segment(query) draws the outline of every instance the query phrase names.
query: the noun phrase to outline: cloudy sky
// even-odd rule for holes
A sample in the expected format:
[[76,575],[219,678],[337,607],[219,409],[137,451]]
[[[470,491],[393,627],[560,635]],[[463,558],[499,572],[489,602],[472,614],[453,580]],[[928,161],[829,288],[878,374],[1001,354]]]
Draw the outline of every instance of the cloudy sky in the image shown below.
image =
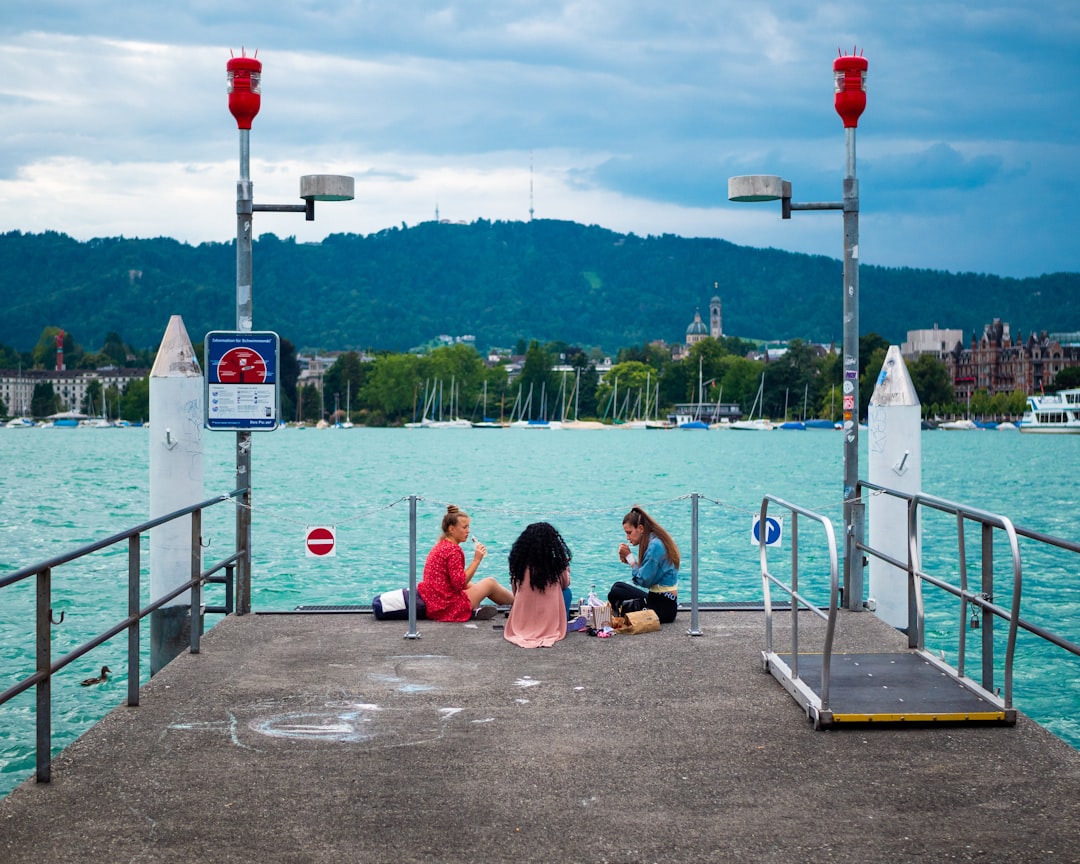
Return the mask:
[[842,221],[837,213],[798,213],[782,222],[777,204],[734,204],[725,200],[729,175],[775,173],[792,181],[795,201],[834,201],[842,196],[845,133],[833,106],[832,60],[856,47],[869,60],[868,105],[856,135],[862,263],[1025,276],[1080,269],[1076,208],[1080,185],[1080,5],[1073,0],[918,0],[847,3],[783,0],[278,0],[233,4],[215,0],[4,0],[0,24],[0,231],[62,231],[76,238],[171,236],[188,243],[234,238],[240,138],[226,104],[225,66],[231,52],[257,53],[264,65],[262,107],[251,134],[251,172],[257,204],[297,203],[302,173],[353,174],[358,195],[352,203],[319,205],[313,224],[296,214],[256,213],[255,230],[308,241],[336,232],[366,233],[440,217],[449,220],[555,218],[637,233],[723,238],[739,244],[842,256]]

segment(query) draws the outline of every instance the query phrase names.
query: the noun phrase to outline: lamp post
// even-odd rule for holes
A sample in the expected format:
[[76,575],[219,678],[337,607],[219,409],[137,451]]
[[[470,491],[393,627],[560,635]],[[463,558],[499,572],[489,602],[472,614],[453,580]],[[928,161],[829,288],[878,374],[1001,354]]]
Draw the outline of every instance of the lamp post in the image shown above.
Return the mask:
[[852,54],[839,56],[833,63],[835,88],[834,107],[842,119],[845,130],[846,167],[843,183],[843,200],[838,202],[792,203],[791,183],[775,175],[749,175],[728,178],[728,200],[740,202],[781,200],[782,218],[789,219],[793,210],[841,210],[843,214],[843,447],[844,592],[847,609],[862,609],[863,579],[862,558],[856,544],[863,542],[864,512],[861,500],[855,496],[859,475],[858,434],[859,386],[859,321],[858,224],[859,202],[856,168],[855,134],[859,118],[866,106],[866,76],[869,62],[864,57]]
[[[252,214],[258,211],[285,212],[303,212],[308,221],[314,220],[314,201],[346,201],[354,198],[354,180],[351,176],[331,175],[305,175],[300,178],[300,197],[305,204],[255,205],[253,199],[253,187],[250,178],[250,127],[261,106],[261,60],[241,55],[227,61],[228,106],[237,123],[240,139],[240,177],[237,184],[236,328],[242,332],[251,332],[253,319],[252,306]],[[237,548],[244,549],[244,555],[237,564],[235,614],[250,613],[251,567],[251,431],[244,430],[236,432],[236,487],[247,490],[237,504]]]

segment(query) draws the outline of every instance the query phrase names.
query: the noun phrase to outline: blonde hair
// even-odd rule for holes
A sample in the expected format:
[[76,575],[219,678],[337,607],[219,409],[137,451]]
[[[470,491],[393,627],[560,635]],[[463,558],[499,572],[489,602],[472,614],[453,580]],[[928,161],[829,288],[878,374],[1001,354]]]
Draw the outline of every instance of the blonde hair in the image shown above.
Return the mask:
[[442,518],[441,527],[443,535],[448,535],[450,528],[456,526],[460,518],[464,517],[468,518],[468,514],[455,505],[451,504],[447,506],[447,511]]
[[676,569],[680,566],[680,553],[677,545],[669,533],[653,520],[644,509],[635,505],[623,518],[621,524],[644,528],[639,547],[639,553],[647,547],[652,536],[658,537],[664,546],[666,555]]

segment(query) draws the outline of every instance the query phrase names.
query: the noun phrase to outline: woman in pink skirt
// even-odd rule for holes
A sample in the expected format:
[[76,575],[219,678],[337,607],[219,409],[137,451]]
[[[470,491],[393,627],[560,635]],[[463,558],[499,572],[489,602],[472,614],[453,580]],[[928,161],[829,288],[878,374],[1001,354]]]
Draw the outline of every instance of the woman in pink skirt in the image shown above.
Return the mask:
[[513,544],[509,557],[510,580],[515,599],[503,633],[507,640],[524,648],[549,647],[566,636],[567,628],[567,610],[562,591],[569,588],[571,552],[557,530],[547,522],[530,524]]

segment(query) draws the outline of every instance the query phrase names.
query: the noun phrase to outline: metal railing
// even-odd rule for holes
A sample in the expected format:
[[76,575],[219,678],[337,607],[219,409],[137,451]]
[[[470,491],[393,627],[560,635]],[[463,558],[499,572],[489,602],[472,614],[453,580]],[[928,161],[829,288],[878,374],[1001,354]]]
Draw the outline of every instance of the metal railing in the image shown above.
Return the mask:
[[[840,595],[839,582],[839,558],[834,529],[830,520],[819,514],[771,495],[766,495],[762,500],[759,523],[761,527],[759,543],[765,614],[765,653],[773,654],[773,614],[770,585],[774,585],[791,598],[791,678],[799,682],[799,611],[804,608],[827,622],[821,668],[821,708],[828,708],[830,665]],[[799,515],[821,524],[824,531],[829,561],[829,601],[827,610],[823,611],[799,592]],[[790,512],[791,583],[787,585],[772,574],[768,567],[766,538],[768,521],[768,509],[770,502]]]
[[[205,612],[232,614],[234,570],[247,556],[248,550],[238,545],[233,554],[204,569],[201,563],[202,510],[243,495],[249,490],[245,487],[175,511],[66,553],[26,567],[0,578],[0,589],[36,577],[36,671],[0,694],[0,705],[32,687],[36,687],[36,778],[38,782],[50,782],[52,730],[51,678],[74,661],[126,630],[128,638],[127,681],[127,706],[134,707],[139,705],[140,663],[140,622],[145,617],[190,589],[192,616],[188,649],[194,654],[200,651],[201,614]],[[54,621],[52,606],[52,573],[55,568],[127,540],[128,616],[55,661],[51,649],[51,628],[60,621]],[[140,609],[141,559],[140,536],[155,527],[191,515],[191,579]],[[204,583],[225,584],[225,604],[221,606],[202,606],[201,588]]]
[[[905,500],[907,508],[907,561],[899,561],[866,544],[856,543],[857,549],[906,572],[909,592],[908,643],[910,648],[925,650],[925,607],[922,588],[925,582],[959,599],[958,613],[957,674],[963,678],[967,662],[967,637],[969,607],[975,607],[981,615],[981,687],[990,692],[997,692],[995,664],[994,619],[999,617],[1007,626],[1003,659],[1001,697],[1006,708],[1012,708],[1012,691],[1017,632],[1022,629],[1080,657],[1080,646],[1020,616],[1023,580],[1022,560],[1018,538],[1023,537],[1070,552],[1080,553],[1080,544],[1016,526],[1007,517],[924,493],[906,493],[861,480],[858,488],[873,494],[882,494]],[[958,585],[923,570],[919,537],[920,507],[955,516],[957,533]],[[1011,596],[1008,609],[994,602],[994,531],[1002,533],[1007,544],[1012,577]],[[966,529],[968,522],[978,525],[980,544],[980,590],[971,590],[968,578]]]
[[[965,679],[968,653],[967,632],[973,608],[982,618],[971,625],[981,630],[981,688],[989,693],[999,693],[1004,708],[1011,709],[1017,634],[1022,630],[1080,657],[1080,645],[1021,617],[1022,565],[1019,537],[1059,549],[1080,554],[1080,544],[1017,526],[1003,516],[928,494],[903,492],[860,480],[856,494],[889,495],[906,501],[907,560],[901,561],[863,542],[855,542],[855,549],[906,572],[909,603],[907,635],[909,648],[925,653],[925,624],[924,583],[958,599],[957,676]],[[790,511],[791,580],[787,585],[770,572],[764,533],[759,547],[765,610],[765,654],[773,657],[773,607],[769,586],[775,586],[792,598],[790,679],[793,686],[802,691],[807,685],[799,678],[799,609],[808,610],[827,622],[821,663],[821,710],[828,710],[830,665],[840,599],[837,547],[833,527],[827,517],[767,494],[761,502],[760,525],[765,526],[770,503]],[[929,509],[956,517],[957,585],[923,569],[920,542],[920,509]],[[799,591],[800,542],[798,529],[800,516],[810,518],[823,526],[828,554],[829,603],[824,612]],[[994,602],[994,532],[1004,536],[1008,549],[1012,592],[1007,607]],[[978,525],[980,545],[978,589],[969,586],[966,527],[969,522]],[[1001,670],[1002,687],[997,686],[994,618],[1000,618],[1007,626]]]

